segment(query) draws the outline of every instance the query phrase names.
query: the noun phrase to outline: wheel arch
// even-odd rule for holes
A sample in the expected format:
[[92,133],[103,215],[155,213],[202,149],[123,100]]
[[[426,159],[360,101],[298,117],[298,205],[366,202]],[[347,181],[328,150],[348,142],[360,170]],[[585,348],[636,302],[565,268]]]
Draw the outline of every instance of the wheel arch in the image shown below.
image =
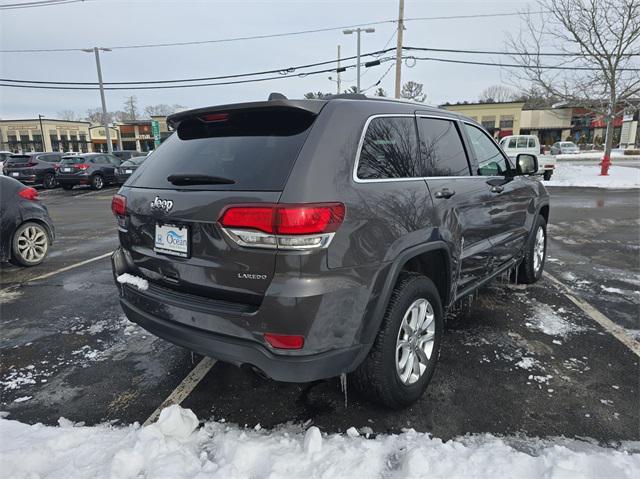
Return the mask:
[[400,253],[391,264],[382,284],[378,292],[372,293],[378,297],[377,301],[369,319],[365,318],[364,327],[361,337],[361,344],[369,346],[363,348],[362,359],[366,356],[380,328],[391,295],[401,273],[405,271],[417,272],[430,278],[435,284],[440,294],[443,308],[447,307],[451,299],[451,283],[452,279],[451,268],[451,254],[448,245],[443,241],[435,241],[430,243],[409,248]]

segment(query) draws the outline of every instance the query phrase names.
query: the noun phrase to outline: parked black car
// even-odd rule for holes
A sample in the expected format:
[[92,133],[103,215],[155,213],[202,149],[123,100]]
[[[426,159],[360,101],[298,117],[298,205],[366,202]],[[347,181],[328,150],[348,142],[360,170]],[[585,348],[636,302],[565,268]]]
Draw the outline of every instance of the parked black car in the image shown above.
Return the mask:
[[146,160],[147,156],[137,156],[125,161],[115,170],[116,179],[116,183],[120,184],[124,184],[125,182],[138,167]]
[[304,382],[351,373],[352,383],[370,399],[395,408],[408,405],[420,398],[434,371],[442,339],[445,310],[498,275],[516,270],[520,282],[533,283],[541,277],[545,259],[549,197],[542,183],[528,176],[537,172],[537,157],[520,153],[514,165],[480,124],[452,112],[404,102],[340,95],[321,100],[276,100],[197,109],[172,115],[167,119],[176,131],[153,154],[153,167],[141,167],[113,199],[112,207],[118,223],[120,246],[111,258],[122,306],[128,318],[160,337],[216,359],[257,369],[276,380]]
[[55,232],[53,224],[46,207],[38,199],[38,191],[31,187],[27,187],[15,179],[5,176],[0,176],[0,261],[10,261],[23,266],[35,266],[44,260],[55,237]]
[[99,190],[108,184],[112,184],[116,182],[115,169],[121,163],[119,159],[111,155],[100,153],[87,153],[79,155],[63,157],[61,164],[56,176],[57,181],[65,190],[69,190],[78,185],[88,185],[95,190]]
[[31,152],[29,153],[11,155],[6,159],[3,167],[3,171],[5,175],[16,179],[22,183],[28,185],[42,185],[45,189],[53,188],[57,186],[55,175],[61,161],[62,155],[59,153],[54,153]]
[[116,158],[117,158],[122,161],[124,161],[137,156],[143,155],[143,153],[141,153],[136,150],[117,150],[112,153]]

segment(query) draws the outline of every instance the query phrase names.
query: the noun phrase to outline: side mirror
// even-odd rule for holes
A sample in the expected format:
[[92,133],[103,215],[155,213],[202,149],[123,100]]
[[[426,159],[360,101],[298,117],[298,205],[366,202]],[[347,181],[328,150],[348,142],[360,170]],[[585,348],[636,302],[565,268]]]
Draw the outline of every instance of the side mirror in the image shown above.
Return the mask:
[[536,155],[529,154],[525,153],[519,153],[516,158],[516,175],[532,175],[538,172],[538,161]]

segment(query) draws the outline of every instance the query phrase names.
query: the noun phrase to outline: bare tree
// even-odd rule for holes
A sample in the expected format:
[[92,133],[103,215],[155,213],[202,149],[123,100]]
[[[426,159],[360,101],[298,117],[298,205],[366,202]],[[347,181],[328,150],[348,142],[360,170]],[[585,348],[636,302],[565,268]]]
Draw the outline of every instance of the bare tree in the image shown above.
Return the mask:
[[511,88],[501,85],[493,85],[483,90],[479,97],[479,101],[483,103],[504,102],[513,101],[517,96],[515,92]]
[[[509,48],[515,52],[513,58],[522,68],[512,73],[516,81],[527,82],[545,92],[547,96],[555,97],[573,106],[583,107],[602,115],[606,124],[606,138],[603,164],[608,165],[612,147],[614,118],[623,114],[625,108],[637,108],[640,92],[640,74],[638,70],[638,62],[640,50],[640,2],[636,0],[538,0],[539,9],[545,12],[539,18],[532,15],[522,15],[525,26],[518,37],[510,37],[507,42]],[[564,54],[559,57],[543,55],[548,52]]]
[[304,94],[304,98],[309,99],[322,99],[331,96],[331,93],[315,92],[309,92]]
[[58,111],[56,115],[59,119],[64,120],[72,121],[76,121],[80,119],[80,117],[75,111],[71,110],[61,110],[63,111]]
[[132,95],[126,98],[124,104],[124,111],[127,120],[134,120],[138,119],[137,101],[137,97]]
[[374,96],[381,97],[387,97],[388,95],[386,91],[381,87],[377,87],[374,93]]
[[88,109],[86,113],[85,118],[89,122],[101,125],[105,123],[111,123],[114,118],[114,114],[110,112],[107,112],[107,118],[103,119],[102,109],[98,107],[99,108]]
[[177,111],[186,108],[182,105],[176,104],[171,105],[167,104],[158,104],[156,105],[149,105],[144,108],[145,114],[150,117],[153,116],[167,116]]
[[423,84],[411,81],[407,81],[402,87],[400,96],[403,98],[419,102],[424,102],[426,99],[426,94],[423,93]]

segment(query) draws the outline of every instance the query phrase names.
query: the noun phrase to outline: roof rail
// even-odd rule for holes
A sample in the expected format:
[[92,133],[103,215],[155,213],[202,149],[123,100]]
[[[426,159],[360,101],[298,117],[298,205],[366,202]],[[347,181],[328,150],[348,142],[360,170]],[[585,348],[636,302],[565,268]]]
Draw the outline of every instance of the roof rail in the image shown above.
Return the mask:
[[284,95],[280,93],[276,92],[272,92],[271,94],[270,92],[268,99],[269,101],[276,100],[287,100],[287,97]]

